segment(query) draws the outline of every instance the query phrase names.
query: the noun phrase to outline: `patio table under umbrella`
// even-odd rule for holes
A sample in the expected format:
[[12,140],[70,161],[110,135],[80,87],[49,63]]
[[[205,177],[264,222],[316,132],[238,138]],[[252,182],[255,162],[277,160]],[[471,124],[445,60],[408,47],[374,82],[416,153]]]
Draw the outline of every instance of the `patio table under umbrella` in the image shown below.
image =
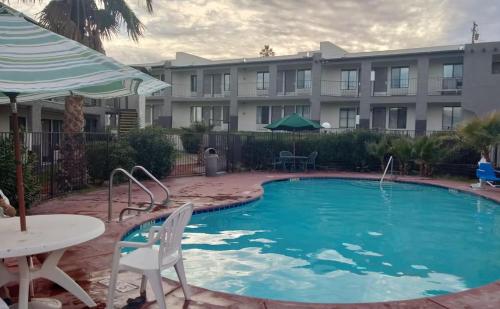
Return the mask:
[[116,61],[79,43],[40,27],[36,22],[0,2],[0,103],[10,103],[11,107],[13,128],[16,166],[16,183],[21,227],[21,231],[26,231],[26,226],[23,177],[17,110],[17,103],[73,95],[96,99],[105,99],[133,95],[145,95],[165,88],[169,85],[150,76]]
[[[323,127],[317,122],[303,117],[296,113],[290,115],[275,121],[264,127],[272,131],[287,131],[291,132],[308,131],[317,130]],[[295,156],[295,137],[293,143],[293,153]]]

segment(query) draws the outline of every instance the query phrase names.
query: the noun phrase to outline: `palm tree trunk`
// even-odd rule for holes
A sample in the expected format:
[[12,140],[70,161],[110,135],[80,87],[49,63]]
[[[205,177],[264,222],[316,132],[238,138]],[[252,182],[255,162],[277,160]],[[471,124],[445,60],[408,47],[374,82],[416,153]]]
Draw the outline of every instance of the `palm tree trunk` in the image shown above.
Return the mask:
[[61,146],[62,164],[62,176],[63,174],[62,184],[65,189],[72,189],[80,187],[86,184],[85,143],[83,133],[84,123],[83,102],[84,98],[81,96],[69,96],[65,98],[65,107],[63,125],[64,138]]

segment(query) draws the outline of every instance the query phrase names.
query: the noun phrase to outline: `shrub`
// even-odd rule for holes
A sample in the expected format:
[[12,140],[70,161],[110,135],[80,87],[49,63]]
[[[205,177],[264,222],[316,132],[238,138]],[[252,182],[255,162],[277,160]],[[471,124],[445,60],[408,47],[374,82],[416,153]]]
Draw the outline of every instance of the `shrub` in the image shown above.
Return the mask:
[[366,144],[372,142],[377,142],[380,138],[379,134],[366,131],[357,131],[338,134],[319,134],[315,133],[305,134],[258,134],[247,136],[243,139],[242,158],[243,164],[248,167],[254,169],[259,169],[270,168],[273,157],[278,156],[280,151],[284,150],[293,151],[293,144],[295,140],[295,150],[297,155],[307,155],[314,151],[318,151],[317,164],[319,166],[335,167],[345,169],[363,171],[376,169],[379,165],[377,158],[369,153]]
[[134,149],[124,140],[118,140],[120,141],[102,142],[98,142],[87,145],[86,154],[88,173],[94,183],[101,184],[108,179],[113,169],[121,167],[128,171],[134,166],[136,153]]
[[490,161],[490,147],[500,142],[500,111],[489,115],[483,118],[475,118],[470,121],[460,128],[460,133],[466,142],[473,146],[476,150],[483,154],[487,161]]
[[184,151],[191,154],[196,154],[202,151],[201,146],[202,148],[203,135],[211,131],[213,127],[205,124],[196,122],[189,127],[185,127],[181,129],[182,131],[181,135],[180,135]]
[[148,127],[143,129],[139,129],[132,131],[127,134],[126,138],[130,146],[134,149],[136,154],[135,159],[136,164],[141,165],[151,172],[154,175],[159,178],[165,177],[169,175],[175,162],[175,151],[173,143],[169,139],[168,135],[164,128]]
[[[14,151],[13,146],[13,142],[11,138],[4,138],[0,140],[0,188],[9,199],[11,204],[16,208],[18,208],[18,202],[16,187],[16,173]],[[40,191],[40,185],[36,176],[35,175],[36,157],[33,153],[29,153],[26,149],[22,149],[23,160],[23,175],[26,207],[29,207],[38,199]]]

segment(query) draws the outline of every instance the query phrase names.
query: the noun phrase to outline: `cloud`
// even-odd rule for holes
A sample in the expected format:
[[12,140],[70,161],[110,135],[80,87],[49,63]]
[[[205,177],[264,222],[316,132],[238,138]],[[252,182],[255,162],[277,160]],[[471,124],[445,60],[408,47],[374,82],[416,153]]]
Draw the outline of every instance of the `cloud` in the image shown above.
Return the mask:
[[[105,44],[107,54],[127,63],[149,62],[172,58],[178,50],[214,59],[256,56],[264,44],[270,44],[278,55],[295,53],[301,51],[319,49],[319,41],[329,40],[350,51],[364,51],[465,43],[470,41],[470,30],[472,19],[479,23],[482,41],[500,40],[500,8],[497,0],[416,0],[412,1],[390,0],[383,1],[373,0],[223,0],[216,1],[200,0],[153,0],[155,13],[149,16],[141,0],[130,0],[129,4],[137,13],[147,28],[144,36],[137,44],[129,40],[125,31]],[[46,4],[47,0],[41,3],[27,4],[11,1],[11,5],[32,16]]]

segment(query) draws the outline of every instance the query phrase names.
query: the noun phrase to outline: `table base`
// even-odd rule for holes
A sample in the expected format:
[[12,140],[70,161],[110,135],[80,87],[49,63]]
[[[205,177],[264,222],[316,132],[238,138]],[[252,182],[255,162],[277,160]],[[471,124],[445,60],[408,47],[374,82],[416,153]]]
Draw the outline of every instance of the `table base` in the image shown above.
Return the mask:
[[28,308],[29,290],[29,285],[32,280],[39,278],[45,278],[59,285],[75,296],[89,307],[94,307],[97,305],[84,290],[69,276],[57,266],[65,251],[64,249],[51,252],[47,258],[39,269],[31,270],[29,267],[26,257],[17,257],[19,272],[17,273],[10,272],[1,262],[0,265],[0,287],[10,282],[19,282],[19,288],[18,309],[24,309]]

